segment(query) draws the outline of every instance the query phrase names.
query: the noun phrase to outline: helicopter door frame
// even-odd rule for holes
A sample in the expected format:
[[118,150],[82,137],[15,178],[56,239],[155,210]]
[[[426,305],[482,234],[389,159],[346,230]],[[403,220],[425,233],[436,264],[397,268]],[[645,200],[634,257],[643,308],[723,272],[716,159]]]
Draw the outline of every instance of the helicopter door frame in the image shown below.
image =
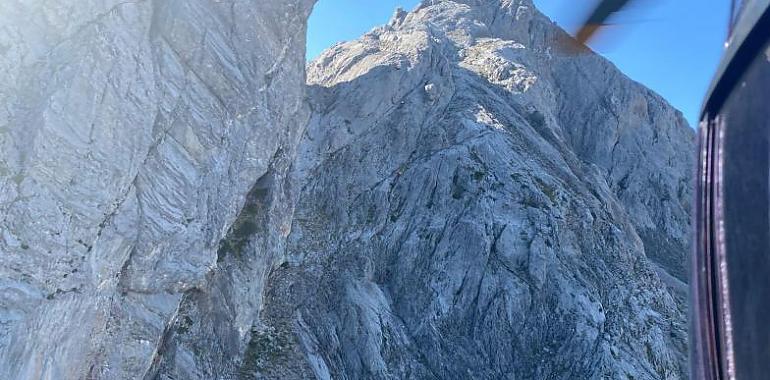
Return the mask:
[[768,328],[757,321],[757,317],[770,316],[770,193],[770,142],[770,49],[770,0],[746,1],[728,42],[727,50],[703,106],[699,135],[699,149],[694,216],[696,235],[691,263],[691,374],[693,379],[717,380],[743,378],[760,378],[770,372],[770,336]]

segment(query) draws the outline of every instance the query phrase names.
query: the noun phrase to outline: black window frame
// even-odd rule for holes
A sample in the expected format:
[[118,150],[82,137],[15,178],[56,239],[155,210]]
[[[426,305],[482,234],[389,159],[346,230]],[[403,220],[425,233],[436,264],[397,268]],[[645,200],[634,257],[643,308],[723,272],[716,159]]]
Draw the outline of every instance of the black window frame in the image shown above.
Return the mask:
[[[736,362],[733,338],[735,325],[731,308],[728,263],[730,259],[725,243],[724,169],[725,165],[724,139],[728,121],[723,108],[741,83],[757,57],[764,54],[770,42],[770,0],[757,0],[741,4],[742,10],[728,40],[727,51],[703,108],[699,132],[699,152],[694,213],[694,224],[696,230],[693,253],[690,264],[691,296],[691,375],[693,379],[717,380],[734,379],[741,374],[741,368],[736,369]],[[766,193],[763,198],[770,198]],[[770,357],[767,361],[770,367]]]

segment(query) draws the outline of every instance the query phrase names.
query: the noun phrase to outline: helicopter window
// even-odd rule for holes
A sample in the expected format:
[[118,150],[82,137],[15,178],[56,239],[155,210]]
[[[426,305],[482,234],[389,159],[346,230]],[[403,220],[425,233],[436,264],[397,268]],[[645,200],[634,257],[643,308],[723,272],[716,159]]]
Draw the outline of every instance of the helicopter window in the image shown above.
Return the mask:
[[770,254],[770,187],[768,183],[770,176],[770,145],[768,141],[770,130],[770,106],[767,95],[770,88],[770,64],[763,48],[758,53],[726,100],[717,119],[722,136],[717,148],[717,155],[721,157],[721,167],[717,168],[721,182],[721,189],[716,189],[718,202],[722,203],[722,215],[717,217],[717,230],[723,227],[724,240],[721,244],[726,262],[730,310],[730,325],[733,355],[728,356],[727,370],[734,370],[738,378],[763,378],[770,370],[770,347],[762,343],[770,341],[770,331],[766,327],[766,316],[770,314]]

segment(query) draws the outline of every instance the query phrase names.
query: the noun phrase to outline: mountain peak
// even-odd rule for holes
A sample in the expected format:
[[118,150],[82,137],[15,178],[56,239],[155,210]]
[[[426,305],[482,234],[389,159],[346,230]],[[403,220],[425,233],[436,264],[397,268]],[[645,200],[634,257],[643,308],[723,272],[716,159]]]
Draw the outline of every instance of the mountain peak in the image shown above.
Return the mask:
[[[407,14],[399,10],[388,26],[329,50],[307,68],[315,114],[302,143],[298,163],[302,204],[288,251],[306,261],[289,270],[299,280],[275,291],[281,295],[304,284],[322,297],[300,295],[297,299],[310,300],[298,310],[310,331],[356,331],[358,336],[316,335],[311,351],[324,347],[346,347],[324,357],[333,375],[360,378],[379,372],[393,378],[464,378],[471,372],[481,378],[631,378],[640,379],[683,378],[686,358],[684,256],[688,250],[689,212],[693,135],[679,113],[661,98],[621,74],[611,63],[594,53],[564,54],[558,45],[565,34],[525,0],[429,0]],[[367,315],[349,319],[346,310],[366,310]],[[332,305],[321,302],[340,293]]]
[[525,43],[529,41],[532,21],[547,21],[546,17],[539,13],[531,0],[423,0],[417,8],[410,12],[397,11],[389,24],[390,27],[403,29],[422,28],[427,25],[438,30],[456,37],[454,42],[469,42],[476,38],[501,38]]

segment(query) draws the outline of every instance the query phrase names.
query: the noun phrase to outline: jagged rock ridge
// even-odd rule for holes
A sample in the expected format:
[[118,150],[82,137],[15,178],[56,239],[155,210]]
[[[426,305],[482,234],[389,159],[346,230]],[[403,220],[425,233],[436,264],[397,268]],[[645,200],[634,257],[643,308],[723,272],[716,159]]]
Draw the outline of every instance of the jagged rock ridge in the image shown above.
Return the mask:
[[[318,378],[555,379],[676,379],[686,377],[685,260],[688,242],[693,133],[680,114],[655,94],[624,76],[610,62],[590,52],[575,52],[564,33],[535,9],[530,0],[426,0],[412,12],[397,11],[390,23],[354,41],[334,46],[308,66],[313,113],[293,175],[301,192],[289,239],[287,264],[273,272],[266,296],[265,333],[277,341],[294,334],[299,341],[266,352],[279,358],[305,355]],[[280,374],[280,364],[266,363],[267,370]]]

